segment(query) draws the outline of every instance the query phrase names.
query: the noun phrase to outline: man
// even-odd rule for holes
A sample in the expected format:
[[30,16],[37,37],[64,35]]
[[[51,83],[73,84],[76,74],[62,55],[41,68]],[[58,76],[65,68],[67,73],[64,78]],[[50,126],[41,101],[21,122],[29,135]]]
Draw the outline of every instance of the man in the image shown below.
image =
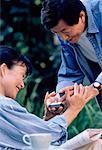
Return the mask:
[[[90,100],[89,99],[98,94],[99,94],[98,90],[92,87],[93,86],[87,87],[83,87],[82,85],[78,86],[76,83],[75,85],[65,89],[61,92],[65,92],[65,94],[62,98],[62,100],[65,99],[68,101],[69,106],[68,108],[62,115],[54,117],[55,118],[48,120],[50,121],[45,121],[32,114],[31,114],[24,108],[17,103],[14,99],[15,99],[18,92],[23,88],[24,88],[24,80],[27,74],[31,72],[31,66],[29,60],[24,56],[19,54],[13,49],[6,46],[0,46],[0,148],[3,149],[6,147],[18,149],[21,149],[28,148],[28,145],[25,144],[23,140],[23,136],[26,134],[37,133],[51,133],[52,135],[52,144],[56,144],[59,145],[65,142],[67,138],[67,127],[77,116],[86,103]],[[46,95],[46,101],[48,102],[52,102],[53,94],[53,93]]]
[[[81,0],[83,1],[77,0],[45,0],[43,3],[41,13],[41,21],[45,28],[49,29],[54,33],[56,34],[62,47],[61,56],[61,65],[58,74],[58,82],[56,90],[58,91],[62,88],[66,86],[72,85],[73,83],[77,82],[78,84],[83,83],[84,77],[87,77],[90,82],[92,84],[98,75],[102,70],[102,0]],[[97,98],[101,109],[102,109],[102,93],[99,94]]]

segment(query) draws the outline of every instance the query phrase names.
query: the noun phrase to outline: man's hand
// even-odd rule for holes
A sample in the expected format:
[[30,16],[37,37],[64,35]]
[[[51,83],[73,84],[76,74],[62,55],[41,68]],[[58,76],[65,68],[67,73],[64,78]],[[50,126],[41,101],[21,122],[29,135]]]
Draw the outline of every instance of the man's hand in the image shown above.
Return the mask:
[[[61,92],[65,92],[66,93],[66,97],[67,103],[71,103],[70,102],[69,100],[76,96],[80,97],[85,100],[83,101],[86,103],[94,97],[98,95],[99,93],[99,91],[91,85],[89,86],[83,86],[82,84],[78,85],[76,82],[74,85],[74,89],[71,96],[71,94],[69,94],[69,90],[68,87],[63,88],[61,91]],[[72,100],[71,101],[72,103]]]
[[93,85],[89,85],[91,86],[85,86],[85,90],[84,97],[86,103],[99,94],[99,93],[98,89],[94,88]]
[[[80,112],[80,111],[85,105],[85,104],[95,96],[99,94],[99,91],[91,85],[89,86],[83,86],[82,84],[78,85],[79,84],[75,83],[74,86],[69,86],[64,88],[60,90],[61,93],[65,93],[65,95],[60,98],[61,97],[57,97],[55,92],[49,93],[51,94],[46,93],[44,102],[45,106],[45,110],[44,119],[47,120],[48,120],[57,115],[59,115],[65,112],[68,108],[74,111],[77,110]],[[56,110],[53,106],[53,108],[48,107],[49,105],[50,104],[54,102],[59,102],[60,100],[63,105],[64,105],[64,109],[60,106],[58,110],[56,112]]]
[[90,99],[99,94],[98,90],[91,86],[83,86],[80,84],[79,86],[76,82],[74,85],[74,93],[71,97],[68,93],[67,88],[62,90],[66,91],[65,92],[66,94],[66,99],[68,102],[68,107],[64,114],[67,121],[68,125],[74,120],[85,105]]

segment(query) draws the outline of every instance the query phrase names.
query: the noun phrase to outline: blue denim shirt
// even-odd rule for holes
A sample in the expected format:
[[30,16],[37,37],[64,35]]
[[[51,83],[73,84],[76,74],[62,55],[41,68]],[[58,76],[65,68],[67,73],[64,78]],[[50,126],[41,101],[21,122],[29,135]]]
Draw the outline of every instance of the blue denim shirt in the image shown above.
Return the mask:
[[63,115],[57,116],[53,118],[48,121],[45,121],[30,113],[24,108],[18,104],[15,100],[2,96],[0,96],[0,149],[4,149],[6,147],[10,147],[11,150],[11,148],[20,149],[29,148],[29,146],[24,143],[23,140],[23,135],[27,134],[38,133],[51,133],[52,135],[52,144],[55,145],[59,145],[63,143],[67,140],[67,124],[65,119]]
[[[74,84],[73,83],[73,82],[82,83],[85,76],[87,76],[91,84],[95,79],[95,78],[91,70],[85,57],[82,53],[78,44],[72,44],[67,41],[63,41],[59,36],[58,38],[62,47],[61,56],[61,58],[62,62],[58,73],[58,83],[56,89],[58,91],[65,86]],[[87,11],[88,19],[87,36],[93,46],[94,47],[98,62],[101,68],[100,71],[102,70],[102,0],[84,0],[83,3],[85,6]],[[94,65],[93,68],[94,70]],[[95,69],[94,72],[96,71]],[[85,42],[84,40],[83,42]]]

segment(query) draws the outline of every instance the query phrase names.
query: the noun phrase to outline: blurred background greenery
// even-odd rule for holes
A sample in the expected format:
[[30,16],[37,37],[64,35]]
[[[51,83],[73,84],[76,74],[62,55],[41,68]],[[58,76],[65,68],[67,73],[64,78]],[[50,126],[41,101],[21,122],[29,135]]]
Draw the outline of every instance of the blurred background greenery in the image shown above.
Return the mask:
[[[17,49],[17,50],[26,55],[31,59],[33,66],[33,74],[27,79],[28,83],[27,81],[25,88],[18,94],[17,101],[23,106],[27,108],[29,112],[33,113],[42,118],[44,109],[43,100],[44,100],[44,96],[47,91],[51,91],[55,90],[56,85],[57,81],[57,73],[60,63],[60,47],[56,44],[56,40],[54,36],[51,32],[45,30],[43,26],[41,25],[40,20],[40,13],[42,0],[1,0],[0,19],[0,44],[7,45]],[[69,136],[70,138],[87,128],[102,128],[102,114],[98,107],[97,103],[93,100],[94,101],[89,102],[82,111],[74,122],[70,125],[68,129],[69,131]]]

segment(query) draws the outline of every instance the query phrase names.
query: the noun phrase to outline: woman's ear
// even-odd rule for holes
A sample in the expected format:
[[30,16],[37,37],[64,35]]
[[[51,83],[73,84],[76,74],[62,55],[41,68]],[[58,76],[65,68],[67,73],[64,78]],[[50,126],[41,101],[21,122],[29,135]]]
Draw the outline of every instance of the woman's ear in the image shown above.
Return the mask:
[[4,63],[0,65],[0,74],[2,77],[7,73],[8,69],[7,65]]

